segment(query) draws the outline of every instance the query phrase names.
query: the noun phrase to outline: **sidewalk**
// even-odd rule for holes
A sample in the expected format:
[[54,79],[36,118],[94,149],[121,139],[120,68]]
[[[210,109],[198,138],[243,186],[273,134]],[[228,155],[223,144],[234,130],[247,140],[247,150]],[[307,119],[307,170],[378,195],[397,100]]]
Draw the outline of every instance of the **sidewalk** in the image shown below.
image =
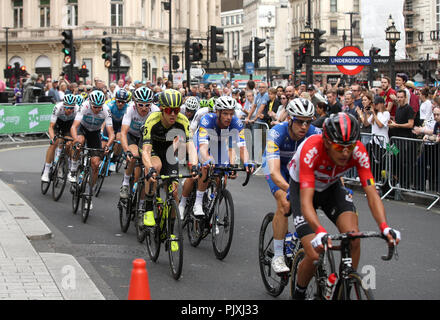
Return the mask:
[[17,193],[0,179],[0,300],[105,300],[103,296],[74,257],[66,254],[48,253],[39,253],[33,247],[30,240],[47,239],[52,237],[52,233],[34,211]]

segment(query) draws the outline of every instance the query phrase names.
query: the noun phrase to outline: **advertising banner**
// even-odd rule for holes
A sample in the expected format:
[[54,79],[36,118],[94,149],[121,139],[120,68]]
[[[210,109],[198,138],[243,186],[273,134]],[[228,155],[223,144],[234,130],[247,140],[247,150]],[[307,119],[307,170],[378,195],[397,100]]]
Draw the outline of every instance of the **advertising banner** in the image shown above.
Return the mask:
[[11,106],[5,105],[0,105],[0,135],[8,134],[31,133],[37,133],[46,132],[49,126],[50,120],[54,106],[53,104],[31,104],[27,105],[15,105]]

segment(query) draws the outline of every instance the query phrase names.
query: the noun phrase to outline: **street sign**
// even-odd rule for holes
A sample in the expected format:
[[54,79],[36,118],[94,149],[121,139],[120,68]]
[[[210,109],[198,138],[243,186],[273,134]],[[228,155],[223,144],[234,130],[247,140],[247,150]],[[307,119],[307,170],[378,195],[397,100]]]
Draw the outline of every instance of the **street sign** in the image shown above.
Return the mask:
[[204,76],[206,72],[204,68],[192,68],[191,67],[190,72],[191,77],[202,77]]
[[[362,59],[370,57],[364,57],[363,53],[359,48],[352,46],[346,46],[337,53],[337,57],[339,57],[341,63],[347,63],[348,61],[354,62],[350,64],[342,65],[344,64],[337,64],[337,67],[340,72],[346,75],[355,75],[361,72],[366,64],[367,61]],[[361,65],[354,63],[355,62],[360,62],[362,61],[365,63]],[[364,58],[359,58],[359,61],[354,57],[362,57]],[[337,63],[337,59],[335,59],[334,62]],[[371,64],[371,59],[368,63]]]
[[254,72],[254,63],[252,62],[248,62],[245,64],[246,74],[250,75],[252,74],[253,76]]

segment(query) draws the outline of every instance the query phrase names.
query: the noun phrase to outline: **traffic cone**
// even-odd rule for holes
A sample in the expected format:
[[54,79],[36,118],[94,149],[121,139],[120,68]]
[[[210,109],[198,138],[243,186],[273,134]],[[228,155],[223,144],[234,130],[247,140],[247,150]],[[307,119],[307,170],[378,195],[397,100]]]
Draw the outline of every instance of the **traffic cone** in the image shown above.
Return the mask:
[[130,285],[129,289],[128,300],[151,300],[150,291],[149,285],[148,274],[146,267],[146,261],[143,259],[137,259],[133,261],[133,267],[131,275]]

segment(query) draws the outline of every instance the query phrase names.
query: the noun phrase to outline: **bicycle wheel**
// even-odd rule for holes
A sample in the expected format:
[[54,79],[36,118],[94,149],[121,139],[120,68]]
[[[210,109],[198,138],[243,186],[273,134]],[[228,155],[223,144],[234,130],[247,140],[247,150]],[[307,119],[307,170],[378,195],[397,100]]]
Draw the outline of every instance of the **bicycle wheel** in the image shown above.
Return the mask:
[[[52,172],[51,174],[52,169],[50,169],[49,176],[49,182],[45,182],[41,181],[41,191],[44,196],[47,192],[50,186],[52,178]],[[43,168],[41,175],[42,176],[44,172],[44,165]]]
[[180,217],[178,207],[175,200],[171,200],[169,204],[168,210],[167,221],[167,237],[165,245],[168,251],[170,267],[172,275],[175,280],[179,279],[181,275],[183,267],[183,235]]
[[52,191],[52,196],[54,201],[58,201],[62,195],[66,185],[67,181],[68,169],[68,165],[67,158],[63,155],[62,155],[59,160],[56,166],[53,174]]
[[[298,273],[298,269],[299,265],[305,256],[305,251],[302,247],[296,254],[293,259],[291,271],[290,284],[290,296],[293,300],[294,292],[295,288],[297,284]],[[305,298],[307,300],[321,300],[323,296],[321,288],[317,279],[317,275],[318,271],[310,281],[307,287]]]
[[221,193],[215,208],[214,209],[213,219],[211,233],[212,231],[212,242],[215,255],[220,260],[224,259],[228,253],[232,242],[234,226],[234,207],[232,197],[229,191],[225,189]]
[[125,154],[121,154],[118,158],[118,160],[116,164],[116,171],[118,174],[125,160]]
[[138,211],[138,215],[136,223],[137,232],[141,233],[141,232],[145,234],[145,241],[146,249],[152,261],[155,262],[157,261],[160,251],[161,240],[160,238],[161,232],[160,223],[162,216],[163,212],[158,210],[156,199],[154,199],[153,204],[154,216],[157,224],[153,227],[147,227],[147,228],[143,226],[143,216],[144,210]]
[[85,189],[89,187],[90,179],[91,179],[90,175],[91,174],[87,172],[84,177],[83,184],[81,209],[82,223],[86,223],[89,216],[90,211],[90,207],[92,199],[92,195],[84,195]]
[[104,157],[106,158],[102,161],[100,166],[99,169],[98,177],[94,187],[94,193],[95,197],[98,197],[99,194],[103,184],[104,180],[106,176],[107,170],[109,164],[108,161],[108,157]]
[[121,231],[125,233],[127,232],[129,227],[131,218],[132,204],[131,197],[127,198],[129,199],[119,199],[118,205],[119,213],[119,219],[120,223]]
[[191,246],[196,247],[199,245],[203,237],[202,221],[194,217],[193,213],[193,209],[195,201],[195,188],[188,198],[184,216],[185,226],[186,224],[188,238]]
[[362,277],[358,273],[354,271],[347,275],[349,279],[341,281],[337,286],[335,291],[336,295],[333,299],[342,300],[374,300],[372,290],[363,286]]
[[271,212],[267,214],[263,220],[260,230],[259,237],[259,261],[260,271],[264,286],[270,295],[276,297],[280,295],[283,291],[286,284],[285,280],[277,275],[272,269],[271,264],[272,259],[274,255],[273,238],[273,234],[272,221],[274,217],[274,213]]

